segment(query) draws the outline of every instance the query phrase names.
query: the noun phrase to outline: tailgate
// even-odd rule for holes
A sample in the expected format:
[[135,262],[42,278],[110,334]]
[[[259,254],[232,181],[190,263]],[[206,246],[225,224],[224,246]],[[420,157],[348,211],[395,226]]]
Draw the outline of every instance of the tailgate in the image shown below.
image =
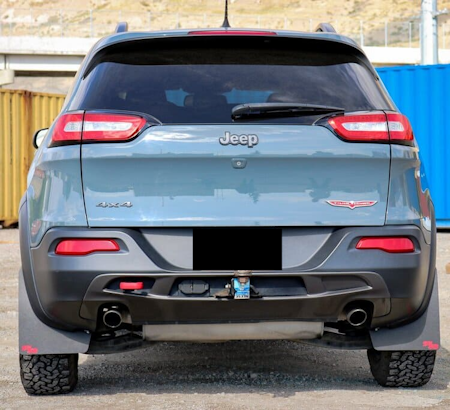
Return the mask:
[[[323,126],[296,125],[225,124],[221,125],[164,125],[151,127],[131,143],[82,144],[82,170],[85,202],[89,226],[96,227],[232,226],[379,226],[384,224],[389,180],[390,146],[386,144],[344,142]],[[354,207],[353,201],[369,202],[370,206]],[[249,148],[249,136],[257,136],[257,143]]]

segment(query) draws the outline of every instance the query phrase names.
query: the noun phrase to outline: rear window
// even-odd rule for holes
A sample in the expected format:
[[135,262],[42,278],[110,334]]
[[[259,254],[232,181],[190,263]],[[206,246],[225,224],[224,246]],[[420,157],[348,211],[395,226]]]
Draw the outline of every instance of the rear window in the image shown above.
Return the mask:
[[[176,42],[165,39],[154,44],[149,41],[117,46],[102,52],[96,57],[83,78],[69,109],[95,110],[99,109],[136,111],[152,115],[163,123],[231,123],[231,109],[238,104],[251,103],[284,102],[333,106],[343,108],[348,111],[392,109],[391,104],[371,72],[354,54],[348,52],[349,47],[331,43],[321,47],[321,53],[312,47],[311,41],[285,41],[281,44],[278,39],[243,39],[239,41],[227,39],[219,39],[213,44],[202,39],[188,39]],[[309,120],[304,117],[276,119],[258,119],[253,122],[264,122],[301,123]]]

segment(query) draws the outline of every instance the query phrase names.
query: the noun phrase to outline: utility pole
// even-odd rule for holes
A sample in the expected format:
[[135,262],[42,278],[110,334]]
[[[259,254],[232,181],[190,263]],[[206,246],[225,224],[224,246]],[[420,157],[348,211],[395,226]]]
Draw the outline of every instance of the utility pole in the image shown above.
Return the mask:
[[437,11],[437,0],[422,0],[421,9],[421,59],[421,65],[436,64],[438,63],[438,52],[437,29],[437,21],[436,17]]
[[421,64],[425,65],[428,64],[438,64],[438,42],[437,19],[439,15],[448,14],[448,10],[437,11],[437,0],[421,0],[421,29],[420,33],[421,59]]

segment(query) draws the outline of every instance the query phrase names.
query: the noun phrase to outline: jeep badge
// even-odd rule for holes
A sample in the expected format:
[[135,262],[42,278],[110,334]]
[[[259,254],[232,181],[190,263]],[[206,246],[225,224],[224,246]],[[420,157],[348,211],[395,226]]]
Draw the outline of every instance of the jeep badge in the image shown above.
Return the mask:
[[225,146],[228,145],[246,145],[251,148],[259,143],[259,137],[255,134],[241,134],[243,135],[232,134],[227,131],[224,136],[219,139],[220,144]]

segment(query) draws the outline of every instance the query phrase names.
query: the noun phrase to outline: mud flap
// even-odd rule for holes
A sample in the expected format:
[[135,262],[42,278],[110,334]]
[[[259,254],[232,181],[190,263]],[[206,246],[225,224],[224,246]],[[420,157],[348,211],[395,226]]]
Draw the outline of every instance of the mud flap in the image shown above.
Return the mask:
[[370,335],[374,349],[380,351],[407,351],[438,350],[440,345],[439,301],[437,272],[436,272],[431,298],[427,309],[421,317],[415,321],[404,326],[392,329],[384,328],[375,331],[371,331]]
[[19,272],[19,350],[20,354],[63,354],[86,353],[89,347],[91,335],[82,331],[73,332],[56,329],[48,326],[41,321],[35,314],[29,301],[24,282],[23,273],[21,269]]

